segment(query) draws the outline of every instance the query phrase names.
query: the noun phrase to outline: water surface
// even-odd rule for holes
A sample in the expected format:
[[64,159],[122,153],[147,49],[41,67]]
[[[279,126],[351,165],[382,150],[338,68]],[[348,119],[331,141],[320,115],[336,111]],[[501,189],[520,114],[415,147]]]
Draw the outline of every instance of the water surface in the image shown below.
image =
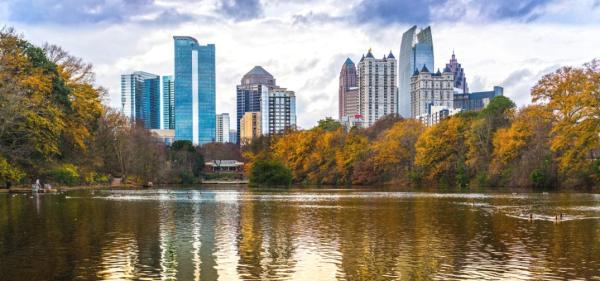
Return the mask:
[[529,280],[600,279],[600,195],[588,194],[520,193],[485,193],[481,194],[398,192],[360,190],[311,189],[284,191],[256,191],[233,187],[229,189],[198,189],[73,192],[65,194],[35,196],[0,194],[0,280],[415,280],[424,279],[453,280],[520,279]]

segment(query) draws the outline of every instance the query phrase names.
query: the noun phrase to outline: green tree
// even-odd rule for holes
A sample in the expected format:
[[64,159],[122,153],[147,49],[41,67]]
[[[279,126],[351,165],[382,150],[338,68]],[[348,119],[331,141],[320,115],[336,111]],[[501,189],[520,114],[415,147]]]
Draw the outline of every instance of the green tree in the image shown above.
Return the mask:
[[250,173],[250,184],[254,186],[262,185],[271,186],[290,186],[292,179],[292,175],[290,170],[284,166],[281,162],[273,160],[259,160],[253,164],[252,169]]

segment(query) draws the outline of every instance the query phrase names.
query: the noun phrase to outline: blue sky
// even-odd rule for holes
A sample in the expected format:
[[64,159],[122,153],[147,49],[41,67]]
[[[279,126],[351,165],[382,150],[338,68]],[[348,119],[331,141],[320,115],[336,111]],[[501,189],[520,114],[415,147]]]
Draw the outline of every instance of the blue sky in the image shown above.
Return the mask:
[[356,61],[371,47],[377,56],[392,51],[397,57],[402,33],[412,25],[432,26],[436,68],[443,68],[453,50],[464,67],[471,90],[486,90],[498,85],[505,87],[505,94],[521,105],[530,103],[529,90],[541,76],[563,65],[578,65],[600,56],[600,0],[455,0],[406,1],[401,0],[180,0],[9,0],[0,2],[0,21],[2,25],[13,26],[28,39],[39,44],[47,42],[59,45],[94,64],[98,84],[109,89],[107,104],[118,108],[120,99],[119,81],[121,73],[142,70],[162,75],[172,74],[173,68],[172,35],[188,35],[196,37],[201,43],[215,43],[217,50],[217,112],[235,113],[235,87],[242,75],[256,65],[261,65],[274,75],[280,85],[296,91],[298,99],[298,120],[301,127],[311,127],[324,116],[337,116],[337,91],[339,70],[347,56]]

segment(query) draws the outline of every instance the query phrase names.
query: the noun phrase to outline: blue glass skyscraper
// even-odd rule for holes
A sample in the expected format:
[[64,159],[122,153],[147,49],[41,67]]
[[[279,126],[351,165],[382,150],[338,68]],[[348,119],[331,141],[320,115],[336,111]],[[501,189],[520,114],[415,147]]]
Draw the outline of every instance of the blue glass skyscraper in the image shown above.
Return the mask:
[[174,92],[175,94],[174,87],[174,81],[173,76],[163,76],[162,78],[163,92],[162,96],[163,102],[163,129],[175,129],[174,116]]
[[398,74],[399,78],[398,89],[399,87],[398,100],[398,113],[405,118],[411,116],[411,106],[410,87],[411,77],[415,70],[419,70],[425,66],[430,70],[434,71],[434,63],[433,42],[430,26],[417,32],[417,26],[413,26],[403,34],[400,50],[399,69]]
[[199,45],[196,39],[186,36],[174,36],[175,62],[174,76],[175,94],[175,140],[190,140],[195,144],[199,145],[215,141],[216,122],[215,89],[215,44]]
[[160,129],[160,77],[157,75],[141,71],[137,71],[130,74],[121,75],[121,110],[129,118],[131,122],[143,122],[145,127],[149,129]]

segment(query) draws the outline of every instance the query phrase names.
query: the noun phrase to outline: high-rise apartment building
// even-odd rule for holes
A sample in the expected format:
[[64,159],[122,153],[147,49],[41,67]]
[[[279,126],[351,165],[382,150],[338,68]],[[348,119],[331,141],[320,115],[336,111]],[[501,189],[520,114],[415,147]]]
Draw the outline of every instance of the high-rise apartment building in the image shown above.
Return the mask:
[[221,114],[217,114],[216,119],[216,142],[225,143],[230,141],[230,135],[229,137],[230,129],[230,117],[228,113],[223,113]]
[[444,107],[448,109],[454,109],[454,77],[449,68],[445,68],[443,73],[438,70],[436,73],[431,73],[424,65],[420,71],[416,70],[411,78],[411,117],[419,119],[422,115],[428,115],[432,114],[431,107]]
[[461,65],[457,60],[453,50],[452,56],[449,63],[447,65],[446,63],[446,68],[450,70],[453,74],[454,78],[454,88],[460,93],[467,93],[469,92],[465,74],[464,69]]
[[255,138],[261,135],[262,126],[261,125],[261,112],[246,112],[240,121],[240,144],[245,145],[249,144]]
[[267,93],[270,88],[276,87],[276,81],[272,75],[260,66],[256,66],[242,77],[241,82],[237,87],[236,101],[237,105],[236,121],[237,123],[237,132],[241,132],[240,127],[240,121],[246,112],[256,112],[260,111],[261,103],[261,97],[263,93]]
[[131,122],[143,122],[145,127],[149,129],[160,129],[160,76],[142,71],[137,71],[130,74],[121,75],[121,110],[125,116],[129,118]]
[[339,120],[343,120],[345,116],[354,116],[359,114],[358,80],[357,73],[355,65],[350,58],[347,58],[341,69],[339,79]]
[[293,129],[296,125],[296,106],[295,93],[284,88],[280,88],[276,87],[262,93],[261,100],[261,107],[260,111],[261,115],[261,133],[265,135],[270,134],[277,134],[282,133],[287,129]]
[[411,116],[411,78],[415,70],[419,70],[424,66],[433,71],[434,67],[434,59],[432,33],[430,26],[417,32],[417,26],[413,26],[403,34],[400,50],[400,55],[398,65],[398,71],[399,79],[398,86],[399,90],[398,97],[398,112],[401,116],[406,117]]
[[372,54],[370,49],[366,56],[363,56],[358,65],[358,84],[359,106],[359,114],[364,118],[363,127],[369,127],[380,118],[386,115],[393,114],[397,114],[397,94],[398,90],[396,84],[397,79],[396,72],[397,62],[391,51],[388,55],[384,55],[382,59],[376,59]]
[[174,72],[175,100],[175,140],[190,140],[195,144],[202,144],[215,141],[216,137],[215,74],[215,44],[200,45],[195,38],[185,36],[174,36],[175,62]]
[[174,119],[175,113],[174,105],[175,101],[175,96],[174,81],[173,76],[162,76],[162,90],[163,88],[162,99],[163,103],[162,104],[163,111],[162,115],[163,119],[162,118],[163,129],[175,129],[175,123]]

